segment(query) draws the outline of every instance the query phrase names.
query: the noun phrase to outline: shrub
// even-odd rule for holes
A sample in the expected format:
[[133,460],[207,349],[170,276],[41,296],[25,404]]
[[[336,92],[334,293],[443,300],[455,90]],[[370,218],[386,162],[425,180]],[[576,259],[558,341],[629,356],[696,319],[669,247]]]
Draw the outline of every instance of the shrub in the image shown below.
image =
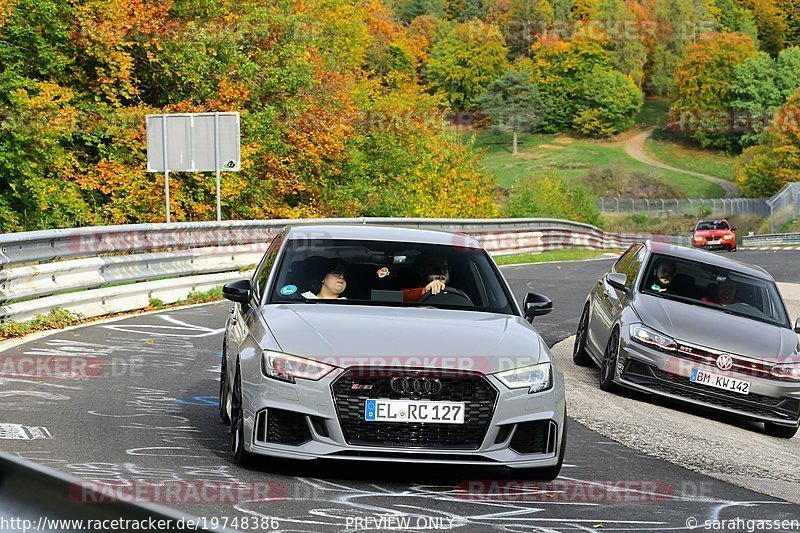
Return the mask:
[[509,199],[503,207],[503,215],[510,218],[524,218],[528,217],[559,218],[596,225],[601,221],[596,198],[581,184],[564,178],[555,171],[551,171],[543,174],[527,178],[521,182],[510,191]]
[[653,199],[660,198],[685,198],[686,194],[683,190],[667,183],[655,175],[634,171],[628,171],[616,165],[609,165],[601,167],[595,167],[580,178],[582,184],[593,194],[598,197],[620,197]]

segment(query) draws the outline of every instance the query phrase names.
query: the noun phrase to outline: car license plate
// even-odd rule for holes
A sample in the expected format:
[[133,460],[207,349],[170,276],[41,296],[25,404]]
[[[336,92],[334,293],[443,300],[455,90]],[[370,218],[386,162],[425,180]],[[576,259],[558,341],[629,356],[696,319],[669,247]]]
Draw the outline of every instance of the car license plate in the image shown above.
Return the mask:
[[710,240],[709,239],[708,244],[713,245],[720,244],[721,241],[719,240]]
[[375,399],[367,399],[365,407],[365,420],[381,422],[417,422],[463,424],[464,418],[465,404],[456,402],[422,401]]
[[749,394],[750,382],[706,372],[695,368],[690,375],[690,381],[716,388],[736,392],[742,394]]

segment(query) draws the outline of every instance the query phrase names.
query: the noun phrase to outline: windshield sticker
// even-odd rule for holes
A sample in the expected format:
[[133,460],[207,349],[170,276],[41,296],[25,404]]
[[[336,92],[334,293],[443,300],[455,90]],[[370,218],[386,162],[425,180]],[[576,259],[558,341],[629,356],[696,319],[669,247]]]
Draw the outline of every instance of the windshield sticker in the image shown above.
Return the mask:
[[280,294],[284,296],[288,296],[296,293],[298,289],[295,285],[286,285],[279,290]]
[[379,278],[383,278],[388,276],[390,272],[388,268],[386,267],[382,267],[377,271],[377,275]]

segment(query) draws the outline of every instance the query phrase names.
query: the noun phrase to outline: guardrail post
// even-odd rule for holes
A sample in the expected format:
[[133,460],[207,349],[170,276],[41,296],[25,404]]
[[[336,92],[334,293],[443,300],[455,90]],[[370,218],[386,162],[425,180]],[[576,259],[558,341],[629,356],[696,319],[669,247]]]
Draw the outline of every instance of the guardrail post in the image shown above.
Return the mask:
[[650,201],[649,199],[645,199],[646,204],[646,208],[648,217],[650,216]]
[[616,200],[616,212],[619,213],[620,211],[620,206],[619,197],[617,197]]
[[605,212],[604,198],[600,197],[602,198],[599,198],[600,206],[600,210],[601,212]]

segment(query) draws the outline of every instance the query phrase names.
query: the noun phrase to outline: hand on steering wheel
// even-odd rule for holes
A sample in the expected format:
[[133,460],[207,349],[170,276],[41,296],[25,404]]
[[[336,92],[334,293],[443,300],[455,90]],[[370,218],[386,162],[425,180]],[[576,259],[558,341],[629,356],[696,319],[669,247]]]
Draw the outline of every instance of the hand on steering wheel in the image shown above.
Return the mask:
[[423,294],[430,292],[433,295],[439,294],[440,292],[444,290],[446,286],[444,281],[436,279],[432,281],[427,285],[426,285],[424,289]]

